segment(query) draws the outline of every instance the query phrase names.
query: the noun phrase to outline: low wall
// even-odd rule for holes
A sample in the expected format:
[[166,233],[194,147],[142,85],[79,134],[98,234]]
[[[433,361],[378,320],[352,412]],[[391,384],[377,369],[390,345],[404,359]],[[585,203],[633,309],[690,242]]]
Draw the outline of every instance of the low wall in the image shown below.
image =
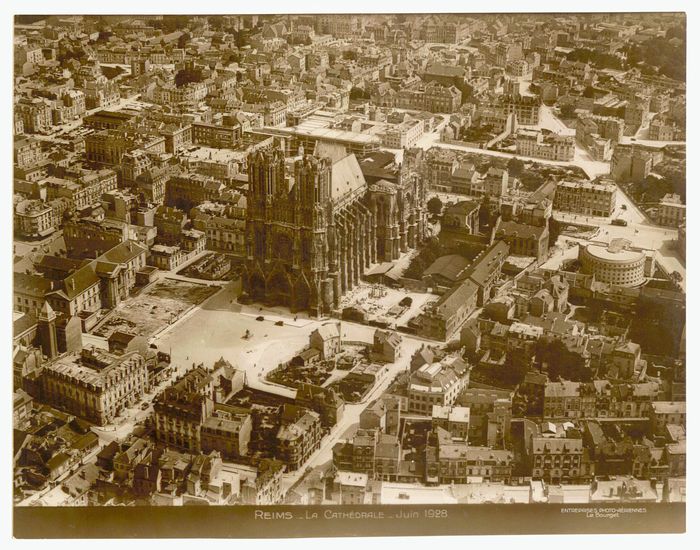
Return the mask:
[[399,283],[405,288],[412,292],[423,293],[427,292],[427,287],[424,281],[403,277],[399,279]]
[[440,141],[447,144],[451,145],[467,147],[481,149],[486,149],[486,143],[469,142],[457,140],[447,139],[441,139]]

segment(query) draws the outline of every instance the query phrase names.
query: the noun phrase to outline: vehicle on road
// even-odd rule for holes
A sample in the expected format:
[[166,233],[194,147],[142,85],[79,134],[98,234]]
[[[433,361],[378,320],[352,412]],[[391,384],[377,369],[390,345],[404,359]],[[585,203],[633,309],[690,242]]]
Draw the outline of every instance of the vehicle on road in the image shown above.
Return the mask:
[[284,324],[285,323],[281,320],[277,321],[275,323],[276,326],[283,326]]
[[145,402],[141,404],[141,410],[145,410],[149,407],[149,403]]
[[621,204],[621,209],[623,210],[627,210],[627,205],[623,204],[622,206]]
[[257,318],[256,316],[256,321],[264,321],[264,316],[258,316]]
[[623,219],[618,218],[611,221],[611,225],[620,226],[626,226],[628,225],[627,221]]

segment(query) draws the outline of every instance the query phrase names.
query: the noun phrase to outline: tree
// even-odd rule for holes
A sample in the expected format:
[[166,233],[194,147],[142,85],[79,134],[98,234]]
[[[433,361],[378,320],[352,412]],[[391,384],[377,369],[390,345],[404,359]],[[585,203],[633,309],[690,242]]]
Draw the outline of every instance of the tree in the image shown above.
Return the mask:
[[482,199],[479,209],[478,217],[479,219],[479,227],[484,228],[490,225],[491,217],[491,213],[490,202],[489,198],[486,194]]
[[435,196],[428,200],[427,205],[428,212],[438,217],[441,213],[443,208],[443,203],[439,197]]
[[549,236],[548,245],[550,247],[554,246],[558,238],[561,233],[561,223],[552,217],[550,217],[548,221]]
[[101,69],[103,74],[110,80],[111,80],[124,73],[125,72],[123,68],[118,66],[114,67],[104,66]]
[[582,96],[585,98],[594,98],[595,96],[595,89],[594,87],[589,85],[583,91]]
[[519,177],[522,173],[525,165],[524,162],[516,157],[513,157],[508,161],[507,166],[508,171],[511,176],[515,177]]
[[366,91],[362,88],[355,86],[351,89],[350,94],[350,99],[356,100],[365,99],[369,99],[369,96]]
[[656,67],[660,73],[674,79],[684,81],[686,70],[686,45],[685,34],[683,31],[682,36],[675,36],[671,39],[664,37],[654,37],[640,44],[629,46],[626,51],[628,64],[646,72],[653,71]]
[[557,339],[549,340],[541,338],[535,345],[535,358],[536,362],[546,367],[548,376],[552,380],[562,379],[566,380],[587,382],[592,380],[592,371],[586,367],[584,359],[580,354],[569,351],[565,344],[561,340]]
[[164,15],[162,19],[162,27],[165,33],[169,33],[186,28],[188,26],[190,17],[186,15]]
[[178,43],[177,47],[180,49],[184,49],[191,38],[191,35],[188,33],[183,33],[178,39]]
[[529,408],[528,396],[517,393],[513,398],[513,416],[517,418],[526,416]]
[[176,74],[175,79],[175,83],[177,87],[182,87],[188,83],[197,82],[201,82],[203,78],[202,75],[202,71],[199,69],[195,69],[191,70],[187,69],[182,69]]
[[576,115],[575,111],[575,107],[572,103],[568,103],[561,106],[560,111],[560,117],[567,119],[575,118]]
[[223,22],[221,17],[219,16],[211,16],[207,18],[207,20],[208,24],[211,29],[212,30],[217,31],[221,31],[223,28]]

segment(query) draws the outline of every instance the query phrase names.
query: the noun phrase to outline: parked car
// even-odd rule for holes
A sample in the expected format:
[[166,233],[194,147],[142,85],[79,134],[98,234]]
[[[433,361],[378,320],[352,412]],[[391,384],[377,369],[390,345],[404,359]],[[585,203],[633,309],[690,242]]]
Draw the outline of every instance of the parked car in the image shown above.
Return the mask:
[[275,323],[276,326],[283,326],[284,324],[285,323],[281,320],[277,321]]
[[258,316],[257,318],[256,316],[256,321],[264,321],[264,316]]
[[623,219],[618,218],[611,221],[611,225],[620,226],[626,226],[628,225],[627,221]]

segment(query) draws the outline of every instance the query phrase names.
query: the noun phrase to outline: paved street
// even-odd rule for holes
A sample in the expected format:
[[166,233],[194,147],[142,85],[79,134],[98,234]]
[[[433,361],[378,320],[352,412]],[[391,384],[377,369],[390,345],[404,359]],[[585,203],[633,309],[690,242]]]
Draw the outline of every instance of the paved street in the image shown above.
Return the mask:
[[43,254],[57,254],[59,250],[65,247],[62,230],[58,230],[45,238],[40,240],[27,240],[14,238],[13,243],[13,251],[15,256],[22,257],[32,252]]
[[[650,221],[624,192],[618,186],[617,205],[614,215],[610,218],[594,217],[589,217],[554,211],[554,218],[565,223],[588,225],[598,227],[597,231],[590,240],[609,242],[615,238],[624,238],[630,241],[633,245],[648,249],[655,249],[657,253],[657,263],[669,273],[677,270],[683,278],[680,285],[685,291],[686,285],[686,270],[685,263],[674,246],[678,236],[677,229],[657,225]],[[628,226],[617,226],[610,223],[613,218],[627,220]],[[576,240],[573,236],[567,238]]]
[[83,119],[88,116],[102,110],[115,111],[123,109],[130,103],[136,100],[141,95],[138,93],[125,98],[121,98],[118,103],[107,108],[100,107],[88,110],[78,119],[59,125],[54,126],[52,132],[48,134],[35,134],[31,136],[38,140],[59,143],[68,143],[68,140],[59,137],[59,134],[67,133],[83,125]]
[[64,482],[75,475],[79,475],[80,469],[85,465],[94,461],[102,446],[102,441],[100,441],[100,445],[85,456],[78,467],[74,467],[57,478],[53,485],[48,485],[43,489],[33,494],[16,504],[16,506],[32,506],[41,503],[43,505],[57,505],[63,502],[67,496],[62,490],[63,481]]
[[501,151],[495,151],[462,145],[441,142],[440,137],[438,132],[425,133],[415,146],[427,150],[434,146],[440,148],[466,152],[508,159],[515,157],[522,159],[527,159],[540,164],[566,167],[575,166],[580,167],[590,178],[609,173],[609,165],[605,163],[593,161],[585,151],[577,147],[574,159],[573,161],[555,161],[529,157]]
[[[185,319],[175,324],[169,330],[153,340],[160,349],[170,352],[173,363],[181,367],[197,363],[203,363],[208,366],[222,357],[246,372],[248,385],[253,388],[288,397],[295,397],[295,390],[265,381],[263,376],[280,363],[289,359],[308,343],[308,335],[323,322],[300,315],[294,321],[294,316],[282,308],[267,309],[240,305],[235,302],[240,283],[231,283],[206,301]],[[407,368],[410,358],[418,347],[423,344],[423,340],[404,336],[399,361],[389,366],[389,373],[371,392],[361,404],[347,404],[341,421],[324,440],[320,449],[316,451],[306,465],[312,467],[325,463],[332,458],[332,447],[347,430],[359,422],[360,413],[371,400],[379,396],[389,385],[397,373]],[[375,328],[354,323],[342,322],[341,328],[344,339],[371,342]],[[304,473],[303,469],[284,476],[285,490],[295,484]],[[253,334],[249,339],[242,339],[247,328]],[[285,324],[279,327],[273,323],[281,319]],[[265,316],[265,321],[255,321],[258,315]]]
[[[685,263],[675,248],[674,241],[677,237],[677,230],[672,228],[657,226],[641,211],[624,191],[619,187],[616,212],[611,218],[585,217],[559,212],[554,213],[555,218],[564,222],[597,226],[601,228],[595,235],[595,239],[608,242],[614,238],[626,238],[636,246],[657,250],[657,262],[669,273],[677,270],[683,278],[681,286],[684,290],[686,274]],[[610,163],[594,161],[585,149],[576,143],[574,160],[570,162],[551,161],[533,158],[532,161],[544,164],[563,166],[578,166],[592,179],[598,176],[609,174]],[[466,146],[443,143],[439,141],[439,132],[432,132],[424,135],[416,145],[426,150],[434,146],[442,148],[503,158],[511,158],[519,155],[498,151],[492,151]],[[543,106],[540,127],[571,134],[571,130],[553,114],[551,107]],[[627,221],[628,226],[613,226],[609,224],[614,217]],[[642,140],[634,142],[644,144],[648,143],[659,146],[674,142],[648,142]]]
[[[370,402],[380,396],[388,387],[397,374],[408,369],[411,356],[424,342],[404,335],[401,347],[401,355],[398,361],[389,365],[389,372],[380,383],[376,385],[360,404],[346,404],[342,419],[331,431],[329,435],[325,437],[320,448],[312,455],[306,465],[307,468],[313,468],[324,464],[332,460],[332,448],[351,428],[359,423],[360,414]],[[343,333],[348,340],[358,340],[371,341],[374,328],[352,323],[343,323]],[[303,475],[305,469],[300,469],[283,477],[283,484],[285,491],[296,483]]]

